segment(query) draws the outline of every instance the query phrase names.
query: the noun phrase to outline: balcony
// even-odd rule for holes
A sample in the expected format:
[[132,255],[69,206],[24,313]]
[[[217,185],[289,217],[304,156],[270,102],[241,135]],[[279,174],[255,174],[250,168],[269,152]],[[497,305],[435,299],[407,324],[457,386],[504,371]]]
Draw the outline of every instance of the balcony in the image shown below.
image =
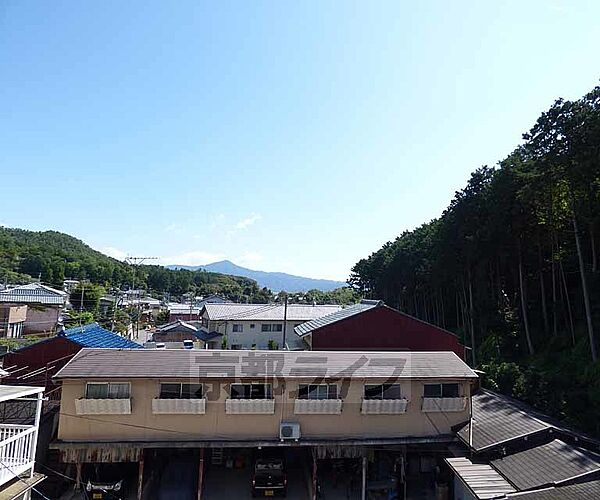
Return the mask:
[[152,413],[159,415],[164,414],[168,415],[175,414],[190,414],[201,415],[205,414],[206,408],[206,401],[204,398],[200,399],[157,399],[152,399]]
[[229,414],[274,414],[275,408],[275,399],[226,399],[226,413]]
[[435,412],[460,412],[466,410],[467,398],[463,397],[441,398],[424,397],[422,404],[422,412],[434,413]]
[[1,485],[13,480],[16,476],[20,475],[32,469],[34,462],[35,444],[37,437],[37,428],[33,425],[22,425],[2,424],[0,427],[0,462],[2,466],[0,469],[0,485]]
[[131,399],[92,399],[83,398],[75,400],[76,412],[77,415],[125,415],[131,414]]
[[361,407],[361,414],[378,415],[403,414],[407,411],[408,399],[363,399]]
[[294,413],[300,415],[304,414],[309,415],[330,415],[341,414],[342,408],[342,399],[325,399],[321,400],[317,399],[295,399],[294,404]]

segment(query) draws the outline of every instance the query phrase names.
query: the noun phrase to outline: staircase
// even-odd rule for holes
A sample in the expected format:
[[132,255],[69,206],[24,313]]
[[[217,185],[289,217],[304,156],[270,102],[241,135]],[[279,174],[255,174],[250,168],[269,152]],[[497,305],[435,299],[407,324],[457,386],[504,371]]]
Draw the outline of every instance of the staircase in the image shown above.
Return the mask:
[[223,448],[213,448],[211,451],[211,464],[214,465],[221,465],[223,464],[224,452]]

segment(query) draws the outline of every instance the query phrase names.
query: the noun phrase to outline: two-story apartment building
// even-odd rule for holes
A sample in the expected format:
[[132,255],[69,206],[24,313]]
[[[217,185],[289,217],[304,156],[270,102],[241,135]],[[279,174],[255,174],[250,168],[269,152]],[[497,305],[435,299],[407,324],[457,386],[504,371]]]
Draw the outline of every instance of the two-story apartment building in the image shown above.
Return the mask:
[[300,337],[294,333],[294,328],[308,321],[315,320],[340,310],[340,305],[305,305],[291,304],[286,307],[282,304],[242,304],[228,303],[226,304],[205,304],[201,312],[203,326],[210,331],[214,331],[225,335],[228,349],[251,349],[283,348],[285,343],[289,349],[304,349],[305,345]]
[[435,446],[436,453],[455,440],[452,427],[469,420],[471,385],[477,375],[453,352],[363,352],[175,350],[127,350],[83,349],[54,377],[63,384],[57,446],[65,460],[78,463],[94,461],[127,461],[140,463],[140,497],[144,481],[143,464],[149,450],[194,449],[200,452],[199,492],[205,476],[203,465],[204,450],[277,448],[310,450],[315,461],[313,474],[316,485],[317,457],[363,457],[363,488],[367,488],[366,458],[384,447],[408,468],[408,454],[416,446]]

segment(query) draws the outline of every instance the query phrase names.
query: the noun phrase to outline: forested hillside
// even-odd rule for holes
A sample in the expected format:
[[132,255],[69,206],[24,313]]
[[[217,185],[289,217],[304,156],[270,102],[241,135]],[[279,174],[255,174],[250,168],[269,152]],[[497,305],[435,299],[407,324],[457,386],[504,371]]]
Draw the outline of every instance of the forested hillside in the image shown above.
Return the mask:
[[255,302],[266,302],[272,294],[266,289],[260,289],[255,281],[246,278],[203,271],[170,270],[160,266],[137,266],[135,269],[128,265],[94,250],[83,242],[69,235],[54,231],[38,232],[0,227],[0,282],[23,283],[39,279],[44,283],[61,288],[65,278],[86,279],[93,283],[100,284],[107,288],[128,288],[133,284],[160,295],[165,293],[176,296],[191,291],[200,295],[214,293],[221,294],[233,300]]
[[559,100],[539,118],[531,130],[523,136],[524,142],[494,168],[482,167],[473,173],[465,188],[456,194],[449,206],[439,218],[403,234],[354,266],[349,283],[368,296],[379,298],[411,314],[456,332],[472,350],[473,364],[487,372],[487,384],[527,401],[544,410],[600,435],[600,366],[597,362],[597,333],[600,328],[600,274],[598,260],[598,224],[600,216],[600,86],[581,99],[574,102]]

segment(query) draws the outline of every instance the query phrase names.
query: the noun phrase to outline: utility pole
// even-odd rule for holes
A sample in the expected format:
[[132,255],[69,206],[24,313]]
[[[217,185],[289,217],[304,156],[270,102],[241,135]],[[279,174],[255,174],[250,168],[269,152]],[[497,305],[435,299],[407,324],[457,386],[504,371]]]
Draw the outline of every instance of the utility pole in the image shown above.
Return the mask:
[[282,349],[286,351],[286,335],[287,317],[288,297],[287,292],[285,296],[284,307],[284,313],[283,334],[283,344]]
[[84,293],[84,289],[85,285],[82,279],[81,284],[81,291],[80,306],[79,310],[80,314],[79,319],[79,326],[82,327],[82,317],[83,309]]
[[113,315],[111,327],[111,331],[113,331],[114,332],[116,324],[116,317],[117,309],[120,301],[122,304],[122,298],[119,292],[121,291],[118,291],[115,295],[115,299],[113,309]]
[[[132,292],[135,292],[135,287],[136,269],[143,263],[148,260],[158,260],[158,257],[148,257],[128,256],[124,261],[132,267]],[[137,295],[137,305],[134,306],[137,311],[136,317],[135,334],[136,339],[139,335],[139,328],[140,306],[140,299],[139,294],[135,294]]]

